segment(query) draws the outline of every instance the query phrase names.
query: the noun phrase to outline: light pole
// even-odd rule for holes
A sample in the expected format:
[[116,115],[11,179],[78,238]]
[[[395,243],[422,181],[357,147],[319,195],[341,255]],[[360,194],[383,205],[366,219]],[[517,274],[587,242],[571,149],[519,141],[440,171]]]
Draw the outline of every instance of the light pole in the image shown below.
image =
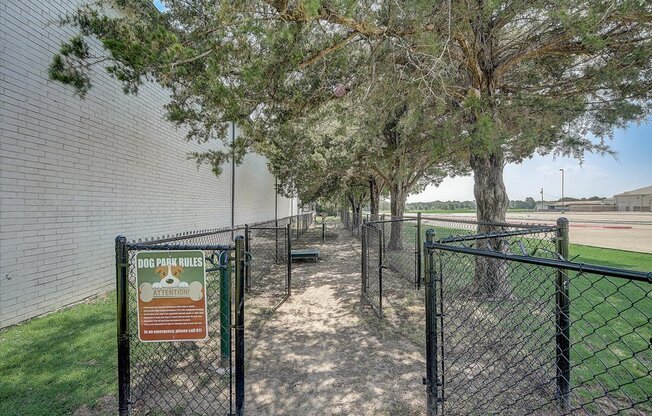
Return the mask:
[[561,173],[561,195],[562,209],[562,213],[565,213],[564,191],[564,170],[565,169],[561,168],[559,170]]

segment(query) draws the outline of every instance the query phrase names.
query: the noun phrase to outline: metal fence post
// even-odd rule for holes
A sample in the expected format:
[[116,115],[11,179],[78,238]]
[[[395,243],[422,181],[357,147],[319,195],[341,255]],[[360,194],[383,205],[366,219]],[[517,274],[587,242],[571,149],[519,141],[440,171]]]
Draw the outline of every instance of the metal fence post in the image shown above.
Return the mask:
[[127,241],[124,236],[117,236],[115,240],[115,245],[117,304],[117,338],[118,360],[118,384],[119,416],[125,416],[129,414],[130,390],[130,344],[128,310],[128,256]]
[[[382,214],[381,219],[381,231],[384,238],[385,235],[385,214]],[[384,246],[383,249],[384,251]]]
[[275,263],[278,264],[279,262],[279,236],[279,232],[278,219],[275,219]]
[[322,242],[325,242],[326,240],[326,226],[325,219],[323,219],[322,222]]
[[383,315],[382,308],[382,299],[383,277],[382,272],[384,267],[383,262],[383,254],[382,252],[384,244],[383,243],[384,236],[381,234],[379,237],[379,262],[378,266],[379,280],[379,316],[381,319]]
[[[560,400],[562,409],[570,409],[570,403],[570,318],[569,280],[567,270],[559,268],[557,271],[556,292],[556,324],[557,328],[556,335],[556,373],[557,395]],[[557,225],[556,248],[557,252],[564,260],[568,260],[569,254],[569,224],[567,218],[558,218]]]
[[288,296],[291,296],[291,286],[292,264],[292,260],[291,253],[292,249],[291,232],[291,226],[289,223],[286,227],[287,243],[287,292]]
[[244,282],[245,274],[245,258],[246,254],[244,237],[238,235],[235,239],[235,339],[235,388],[236,410],[236,416],[244,416],[245,381],[244,366],[245,362],[244,359],[245,349],[244,330],[245,296],[244,292],[245,286]]
[[366,224],[363,224],[362,234],[361,239],[361,246],[362,250],[361,261],[362,262],[361,267],[361,275],[362,279],[361,284],[361,294],[363,297],[365,293],[367,274],[367,270],[366,266],[367,262],[367,232]]
[[[244,251],[249,254],[251,245],[250,238],[250,229],[248,225],[249,224],[245,224],[244,250]],[[245,290],[248,294],[251,288],[251,279],[250,270],[248,266],[245,271],[245,277],[244,275],[245,285]]]
[[299,231],[301,218],[300,215],[297,215],[296,226],[296,238],[294,239],[298,240],[299,238]]
[[417,226],[416,233],[417,231],[416,242],[417,249],[416,256],[416,267],[415,286],[417,290],[421,288],[422,264],[422,257],[423,249],[422,251],[421,222],[421,212],[417,212]]
[[[438,350],[437,341],[436,292],[435,281],[436,279],[432,252],[428,250],[425,257],[425,304],[426,312],[425,316],[426,334],[426,377],[424,381],[426,386],[427,400],[427,416],[436,416],[438,412],[438,393],[437,354]],[[435,230],[428,230],[426,233],[426,242],[431,244],[434,240]]]
[[231,355],[231,271],[231,267],[229,255],[230,251],[222,251],[219,256],[220,276],[220,343],[221,357],[226,360]]

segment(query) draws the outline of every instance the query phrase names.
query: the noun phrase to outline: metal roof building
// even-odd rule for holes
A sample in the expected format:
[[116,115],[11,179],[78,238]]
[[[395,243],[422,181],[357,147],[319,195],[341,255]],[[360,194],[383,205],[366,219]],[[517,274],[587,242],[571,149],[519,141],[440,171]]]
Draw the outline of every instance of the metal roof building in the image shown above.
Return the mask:
[[621,193],[614,196],[614,197],[618,211],[627,211],[650,212],[652,211],[652,185]]

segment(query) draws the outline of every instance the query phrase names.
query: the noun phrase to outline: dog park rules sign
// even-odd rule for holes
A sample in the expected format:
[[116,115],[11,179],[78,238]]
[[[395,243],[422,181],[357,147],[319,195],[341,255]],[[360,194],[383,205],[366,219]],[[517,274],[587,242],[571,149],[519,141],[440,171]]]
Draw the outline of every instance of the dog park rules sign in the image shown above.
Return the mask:
[[203,251],[189,250],[187,251],[142,251],[136,254],[136,285],[138,289],[137,307],[138,315],[138,334],[140,341],[148,342],[204,340],[208,337],[206,294],[205,265]]

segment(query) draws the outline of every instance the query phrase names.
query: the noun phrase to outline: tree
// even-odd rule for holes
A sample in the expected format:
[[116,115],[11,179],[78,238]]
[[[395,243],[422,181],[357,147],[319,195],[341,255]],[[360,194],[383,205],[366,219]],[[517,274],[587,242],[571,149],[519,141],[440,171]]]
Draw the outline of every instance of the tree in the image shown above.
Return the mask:
[[536,201],[531,197],[526,197],[525,202],[525,208],[528,209],[535,209],[536,207]]
[[[409,132],[445,134],[448,143],[455,143],[453,161],[462,152],[474,173],[474,190],[481,233],[493,231],[492,222],[504,222],[508,201],[503,178],[504,164],[522,161],[535,153],[571,155],[581,159],[585,152],[610,152],[605,139],[610,137],[614,128],[643,120],[649,115],[652,80],[652,3],[644,0],[487,0],[436,2],[421,0],[389,1],[275,0],[170,2],[167,13],[157,13],[146,0],[116,0],[103,3],[127,11],[122,17],[106,17],[94,7],[84,6],[66,20],[80,28],[80,35],[71,39],[54,58],[50,71],[51,78],[73,85],[81,96],[90,88],[90,67],[102,63],[132,93],[148,78],[170,89],[172,95],[168,110],[169,120],[189,127],[189,138],[202,141],[219,137],[230,120],[242,125],[244,134],[235,147],[194,155],[199,162],[211,163],[217,173],[226,158],[240,159],[246,150],[272,138],[287,123],[353,91],[364,94],[360,87],[373,85],[375,77],[358,77],[357,67],[376,69],[409,94],[418,90],[422,98],[404,113],[400,104],[385,106],[386,117],[380,125],[389,139],[404,144],[378,159],[392,166],[407,166],[400,150],[432,142]],[[506,280],[502,273],[489,271],[483,285],[488,293],[499,292]],[[406,185],[419,179],[389,178],[398,204]],[[98,57],[88,43],[93,35],[109,54]],[[419,123],[403,123],[405,114],[419,114]],[[595,143],[586,137],[591,133],[600,140]],[[493,249],[505,249],[496,241]],[[402,215],[399,205],[393,211]]]
[[[391,48],[394,66],[411,74],[398,80],[416,86],[433,103],[463,112],[465,127],[461,135],[475,179],[474,189],[480,221],[504,221],[508,200],[502,176],[504,163],[521,161],[536,152],[569,154],[581,158],[585,151],[608,152],[605,142],[593,143],[585,137],[588,132],[608,138],[614,128],[644,119],[649,112],[652,5],[642,0],[516,0],[434,3],[423,0],[406,0],[399,8],[393,1],[269,1],[230,2],[200,1],[192,3],[170,2],[167,13],[159,13],[145,0],[117,0],[101,3],[129,11],[124,17],[107,18],[94,7],[82,7],[65,21],[78,26],[81,33],[64,46],[51,64],[51,77],[74,86],[82,96],[90,86],[89,67],[101,61],[123,83],[127,92],[135,92],[145,79],[153,79],[172,90],[172,100],[168,108],[170,120],[190,126],[189,137],[201,140],[219,137],[227,122],[236,121],[246,128],[234,156],[239,157],[251,143],[262,138],[265,127],[303,113],[332,98],[335,86],[356,87],[351,77],[357,64],[383,62],[387,55],[372,53],[379,47]],[[194,156],[200,161],[212,163],[216,170],[232,152],[214,151]],[[92,54],[86,39],[93,35],[101,41],[109,56],[99,57]]]

